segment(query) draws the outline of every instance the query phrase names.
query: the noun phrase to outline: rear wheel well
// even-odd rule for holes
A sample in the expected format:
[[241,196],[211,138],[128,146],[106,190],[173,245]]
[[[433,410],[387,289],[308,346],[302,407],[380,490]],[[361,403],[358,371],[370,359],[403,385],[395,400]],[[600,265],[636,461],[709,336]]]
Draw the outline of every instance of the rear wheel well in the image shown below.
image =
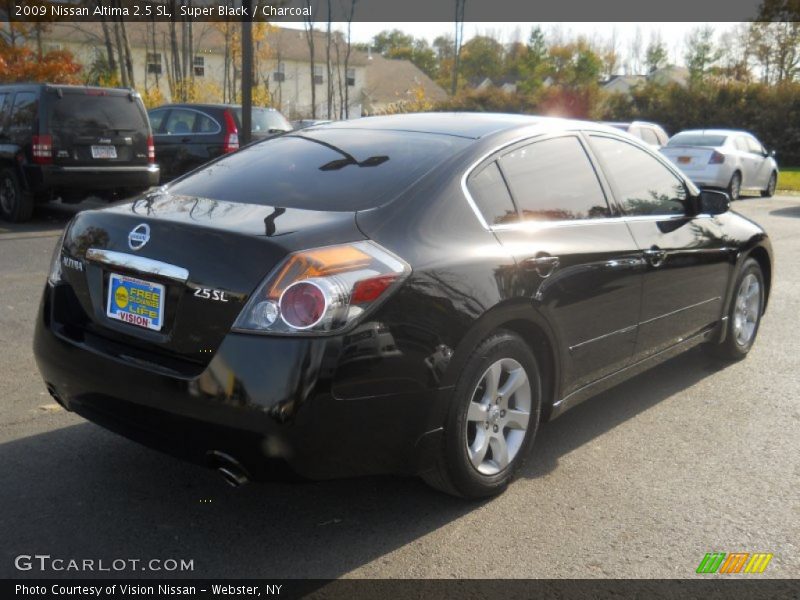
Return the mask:
[[547,421],[550,416],[555,399],[557,375],[556,355],[547,335],[538,324],[530,321],[519,319],[500,324],[499,328],[511,331],[520,336],[529,347],[536,357],[542,378],[542,401],[541,421]]
[[769,297],[772,278],[771,265],[768,253],[765,249],[759,246],[754,248],[749,254],[749,256],[756,260],[761,268],[763,274],[765,285],[764,309],[765,311]]

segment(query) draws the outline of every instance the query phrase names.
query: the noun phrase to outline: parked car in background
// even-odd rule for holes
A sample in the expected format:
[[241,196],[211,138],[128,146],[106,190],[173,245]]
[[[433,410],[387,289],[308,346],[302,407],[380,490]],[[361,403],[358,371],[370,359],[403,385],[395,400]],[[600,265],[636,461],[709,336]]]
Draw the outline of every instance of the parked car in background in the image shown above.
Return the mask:
[[[165,105],[148,111],[154,137],[156,155],[162,170],[162,182],[166,182],[226,153],[236,152],[240,147],[239,134],[241,127],[241,106],[220,104],[192,104],[187,103]],[[256,141],[292,130],[292,126],[280,112],[272,108],[252,107],[251,138]]]
[[603,124],[616,128],[629,133],[641,139],[650,146],[657,149],[663,146],[667,143],[669,136],[661,126],[654,123],[638,121],[632,122],[604,122]]
[[329,120],[301,119],[300,120],[296,120],[291,122],[293,129],[297,130],[319,125],[327,124],[333,122]]
[[388,472],[420,475],[436,488],[459,496],[478,497],[501,493],[531,450],[539,424],[621,381],[699,344],[726,360],[743,359],[754,344],[773,278],[771,243],[762,228],[729,209],[726,193],[700,190],[662,155],[629,135],[595,123],[517,115],[419,112],[321,125],[254,144],[137,199],[75,216],[55,250],[36,325],[34,353],[48,390],[62,406],[119,433],[215,468],[232,484],[291,471],[317,479]]
[[771,197],[775,192],[779,171],[775,158],[775,152],[768,152],[758,139],[748,132],[722,129],[686,130],[673,136],[662,150],[663,154],[689,176],[695,184],[703,188],[725,189],[733,200],[739,199],[742,188],[757,189],[763,197]]
[[0,218],[19,223],[31,218],[35,202],[44,202],[60,196],[66,202],[78,201],[91,194],[105,196],[132,195],[159,183],[159,168],[155,163],[153,142],[146,112],[140,96],[134,90],[43,84],[13,84],[0,86]]

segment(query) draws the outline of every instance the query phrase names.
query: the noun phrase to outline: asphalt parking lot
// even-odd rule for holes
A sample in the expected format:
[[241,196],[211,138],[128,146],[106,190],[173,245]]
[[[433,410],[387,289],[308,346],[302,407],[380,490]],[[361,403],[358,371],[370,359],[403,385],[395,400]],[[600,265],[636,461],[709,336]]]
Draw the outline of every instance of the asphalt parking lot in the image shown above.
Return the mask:
[[0,222],[0,531],[3,536],[0,577],[91,576],[105,573],[19,572],[13,565],[17,554],[45,554],[66,559],[193,559],[194,572],[122,572],[126,576],[263,577],[574,577],[691,578],[706,552],[769,552],[775,555],[763,577],[800,578],[800,262],[800,196],[781,196],[770,199],[748,198],[735,203],[734,209],[764,225],[772,238],[776,257],[773,293],[756,345],[746,361],[723,366],[696,349],[597,397],[543,427],[531,457],[515,482],[501,498],[473,504],[438,494],[416,480],[386,477],[304,484],[253,484],[237,489],[228,488],[217,474],[147,450],[62,410],[48,396],[33,362],[31,343],[35,315],[52,250],[71,208],[42,209],[31,223],[19,227]]

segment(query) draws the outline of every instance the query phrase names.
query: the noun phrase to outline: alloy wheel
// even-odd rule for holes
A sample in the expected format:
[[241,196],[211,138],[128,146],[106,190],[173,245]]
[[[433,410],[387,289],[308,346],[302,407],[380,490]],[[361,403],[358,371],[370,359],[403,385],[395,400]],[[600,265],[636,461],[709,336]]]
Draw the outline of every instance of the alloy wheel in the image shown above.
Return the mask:
[[466,429],[466,440],[468,456],[473,467],[482,475],[494,475],[507,468],[517,455],[524,440],[530,422],[531,402],[531,385],[526,371],[518,361],[510,358],[503,358],[493,363],[483,374],[472,394],[467,414]]
[[15,207],[16,193],[14,183],[10,177],[4,177],[0,182],[0,206],[5,213],[8,214],[12,213]]
[[737,294],[733,317],[733,330],[736,341],[741,346],[745,346],[752,340],[757,326],[761,308],[761,294],[760,283],[755,274],[750,273],[745,276],[740,284]]

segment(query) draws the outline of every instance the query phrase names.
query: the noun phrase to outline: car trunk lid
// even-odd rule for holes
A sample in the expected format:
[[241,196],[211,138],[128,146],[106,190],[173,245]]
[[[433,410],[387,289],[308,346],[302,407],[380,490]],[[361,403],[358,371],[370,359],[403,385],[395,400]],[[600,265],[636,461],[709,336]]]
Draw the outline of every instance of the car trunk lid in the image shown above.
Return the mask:
[[710,147],[690,146],[669,146],[661,149],[662,153],[670,159],[675,164],[684,171],[692,171],[703,170],[708,166],[715,149]]
[[[287,254],[304,248],[365,239],[356,226],[354,213],[314,211],[220,201],[194,197],[156,194],[100,211],[89,211],[79,214],[72,223],[64,243],[65,255],[82,264],[79,269],[64,262],[63,276],[74,292],[84,317],[77,324],[87,332],[147,352],[149,361],[161,355],[168,360],[177,358],[203,365],[207,364],[255,288]],[[134,324],[109,315],[123,305],[142,312],[146,320],[153,309],[160,318]],[[130,280],[122,299],[115,293],[122,279]],[[135,293],[141,296],[141,302],[133,303]]]

